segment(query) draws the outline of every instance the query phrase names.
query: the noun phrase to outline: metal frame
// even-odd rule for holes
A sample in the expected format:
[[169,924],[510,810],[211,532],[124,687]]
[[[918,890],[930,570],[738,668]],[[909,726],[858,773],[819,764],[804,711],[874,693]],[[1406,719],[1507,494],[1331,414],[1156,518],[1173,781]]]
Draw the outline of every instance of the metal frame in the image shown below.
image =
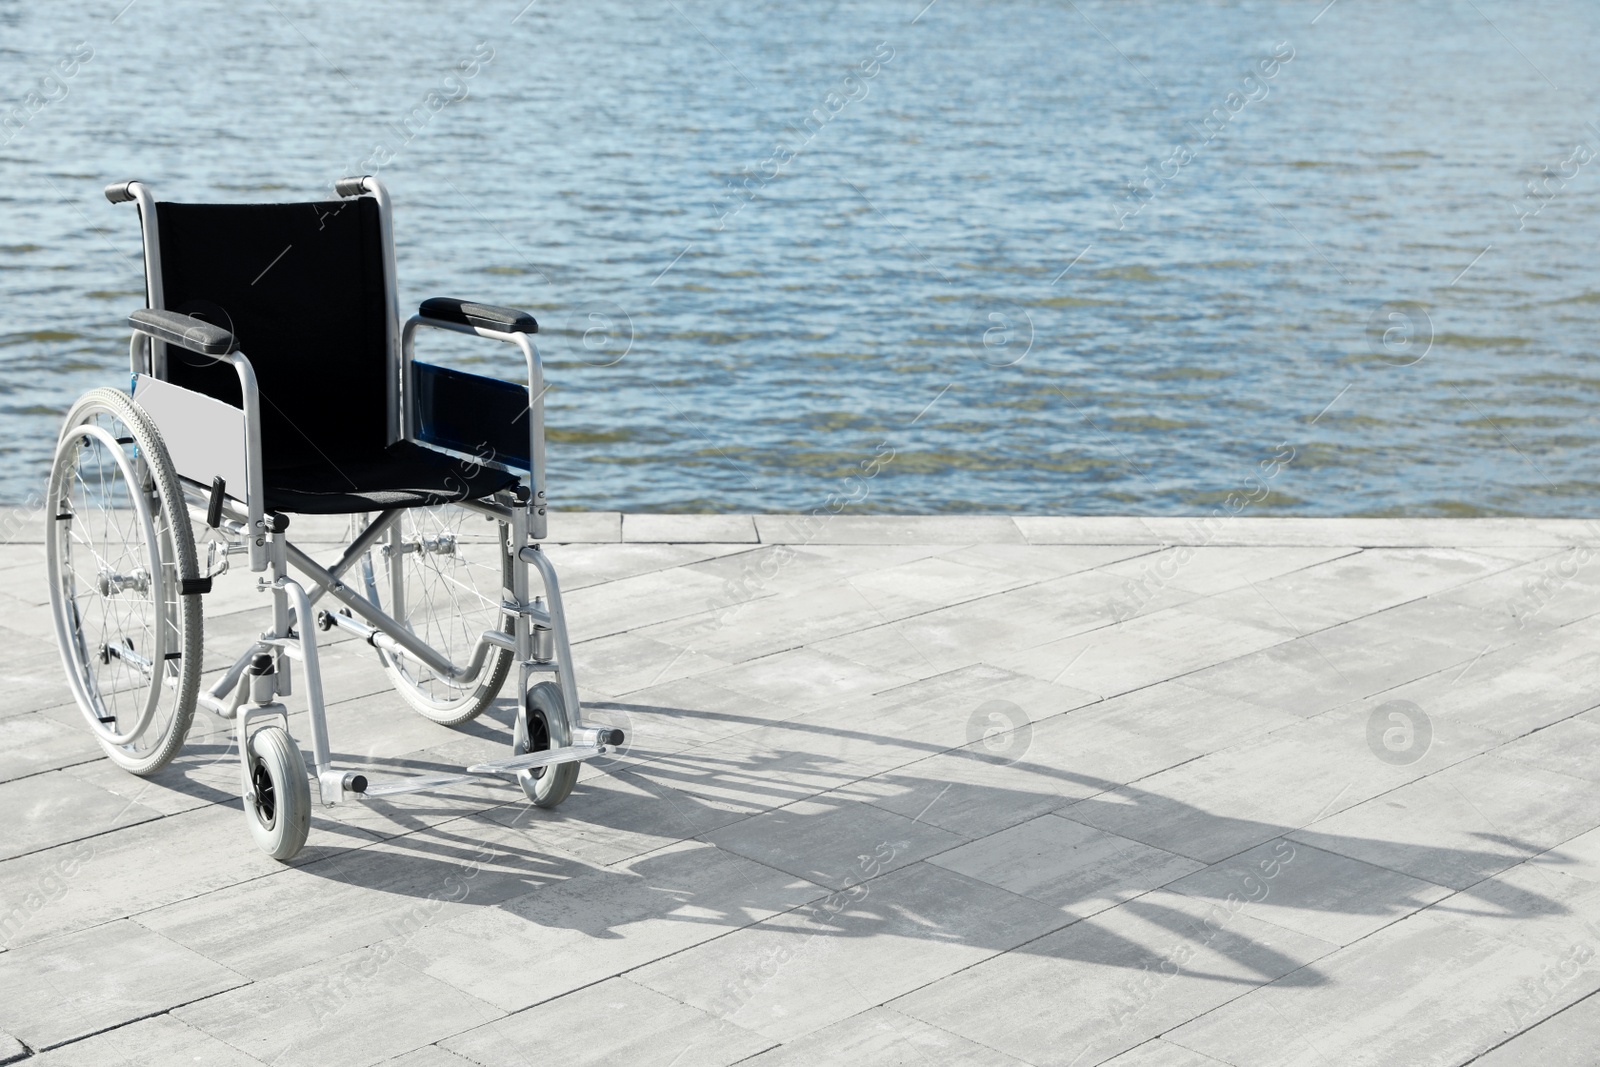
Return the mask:
[[[273,695],[289,695],[291,674],[284,659],[301,661],[310,723],[313,772],[325,805],[356,794],[383,796],[445,786],[485,774],[500,774],[590,758],[621,742],[616,731],[584,726],[556,572],[538,543],[548,535],[544,466],[543,372],[537,348],[528,334],[503,332],[414,316],[400,329],[391,201],[381,181],[369,175],[350,187],[377,200],[387,292],[386,341],[390,359],[387,400],[389,441],[415,440],[411,401],[415,332],[422,326],[481,336],[517,346],[524,356],[528,380],[530,484],[490,499],[461,502],[461,506],[499,520],[508,533],[499,546],[512,560],[512,580],[503,609],[515,619],[512,633],[491,629],[480,636],[466,665],[453,663],[342,578],[382,540],[398,538],[401,508],[380,513],[347,547],[336,564],[325,568],[287,540],[275,517],[265,514],[259,389],[251,362],[243,352],[211,357],[231,364],[239,376],[245,425],[248,485],[222,500],[222,521],[217,530],[226,552],[248,551],[251,572],[266,572],[257,587],[272,594],[273,622],[197,700],[208,711],[236,723],[246,792],[250,789],[247,734],[252,718],[267,706],[252,689],[247,667],[259,653],[271,653],[281,666],[272,676]],[[331,760],[315,630],[334,627],[351,631],[387,655],[408,658],[454,681],[469,684],[479,677],[494,649],[511,648],[519,662],[519,700],[525,702],[534,675],[553,672],[562,693],[567,722],[551,724],[551,749],[468,767],[461,774],[397,779],[374,784],[335,768]],[[150,308],[164,308],[155,199],[149,188],[135,181],[126,189],[139,208],[144,239],[147,297]],[[129,348],[132,373],[166,379],[166,344],[136,329]],[[181,478],[192,522],[205,522],[208,488]],[[348,613],[312,612],[322,597],[331,595]],[[538,572],[543,596],[531,597],[530,569]],[[403,598],[396,588],[392,605],[404,616]],[[511,471],[501,463],[479,460],[489,466]],[[305,577],[305,585],[290,574],[291,567]]]

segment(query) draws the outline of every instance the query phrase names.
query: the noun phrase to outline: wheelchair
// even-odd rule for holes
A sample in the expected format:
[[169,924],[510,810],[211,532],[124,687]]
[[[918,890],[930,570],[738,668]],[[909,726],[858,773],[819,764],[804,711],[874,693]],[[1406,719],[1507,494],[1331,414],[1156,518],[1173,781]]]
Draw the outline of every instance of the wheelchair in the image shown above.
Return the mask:
[[[138,181],[106,187],[111,203],[136,203],[142,226],[147,306],[129,314],[131,389],[94,388],[69,410],[54,453],[48,491],[46,553],[54,627],[71,692],[109,758],[135,775],[152,775],[181,751],[197,707],[230,723],[237,747],[245,816],[257,845],[280,861],[296,856],[308,838],[313,778],[323,805],[387,797],[492,777],[514,778],[535,806],[554,808],[571,793],[582,762],[624,743],[620,730],[583,724],[557,575],[540,543],[547,537],[543,380],[534,317],[522,311],[447,298],[431,298],[400,323],[391,200],[377,177],[340,178],[327,202],[237,205],[160,202]],[[518,701],[509,755],[450,773],[375,779],[337,768],[331,760],[318,655],[318,632],[341,629],[371,645],[395,690],[415,711],[444,726],[466,723],[491,705],[516,665]],[[259,590],[271,595],[272,623],[210,684],[203,683],[203,602],[234,556],[246,558]],[[527,367],[524,385],[416,361],[415,336],[424,328],[473,335],[518,347]],[[326,567],[287,538],[291,517],[343,516],[354,537]],[[312,767],[309,776],[283,701],[295,683],[304,686]]]

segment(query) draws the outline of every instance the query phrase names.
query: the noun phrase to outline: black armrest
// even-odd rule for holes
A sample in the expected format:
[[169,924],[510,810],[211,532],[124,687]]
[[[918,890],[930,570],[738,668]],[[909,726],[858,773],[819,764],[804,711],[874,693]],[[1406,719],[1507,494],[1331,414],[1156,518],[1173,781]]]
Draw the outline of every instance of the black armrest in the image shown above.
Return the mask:
[[222,356],[232,352],[239,346],[229,330],[191,316],[170,311],[151,309],[139,309],[129,314],[128,321],[133,328],[158,340],[209,356]]
[[419,312],[423,317],[504,332],[537,334],[538,328],[535,318],[526,312],[515,309],[479,304],[452,298],[439,297],[426,300],[420,305]]

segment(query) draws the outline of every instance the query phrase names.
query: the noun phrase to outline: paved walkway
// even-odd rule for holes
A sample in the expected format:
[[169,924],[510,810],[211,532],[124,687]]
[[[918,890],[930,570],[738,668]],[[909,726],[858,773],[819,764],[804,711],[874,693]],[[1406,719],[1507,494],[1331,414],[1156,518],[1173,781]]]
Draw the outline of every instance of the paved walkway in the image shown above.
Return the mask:
[[[1023,1064],[1121,1067],[1592,1064],[1600,1043],[1600,669],[1600,570],[1583,547],[1600,529],[1556,520],[1198,520],[558,515],[553,522],[587,705],[630,731],[628,752],[586,774],[558,812],[532,810],[508,784],[317,811],[308,850],[289,867],[260,855],[246,833],[225,732],[201,712],[187,753],[156,780],[133,779],[101,760],[65,690],[48,627],[36,524],[0,513],[0,620],[5,688],[0,714],[0,1026],[0,1063],[364,1065]],[[402,707],[363,644],[345,641],[324,648],[334,749],[343,759],[387,773],[457,766],[505,746],[506,707],[462,729],[441,729]],[[239,572],[207,600],[208,649],[217,665],[262,626],[262,597]]]

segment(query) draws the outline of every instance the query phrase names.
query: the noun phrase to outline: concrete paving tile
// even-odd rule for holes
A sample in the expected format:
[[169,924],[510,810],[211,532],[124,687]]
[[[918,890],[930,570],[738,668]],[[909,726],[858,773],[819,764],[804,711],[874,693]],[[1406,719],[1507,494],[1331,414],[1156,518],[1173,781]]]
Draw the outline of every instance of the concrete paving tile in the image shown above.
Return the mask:
[[639,774],[672,774],[675,787],[701,794],[725,796],[748,810],[764,810],[838,788],[859,779],[867,778],[918,760],[928,752],[930,746],[881,738],[858,730],[842,729],[831,722],[813,722],[810,715],[754,730],[690,750],[639,769]]
[[844,1062],[865,1067],[1026,1067],[1024,1062],[888,1008],[874,1008],[825,1027],[744,1061],[751,1067],[806,1067],[823,1062]]
[[35,1050],[45,1049],[246,984],[244,978],[132,922],[123,920],[0,953],[0,1026]]
[[1084,918],[1204,868],[1200,863],[1051,814],[1047,814],[930,858],[929,862],[1055,907],[1076,918]]
[[[1063,715],[1058,715],[939,754],[888,768],[839,788],[840,794],[859,797],[885,808],[970,837],[982,836],[1195,757],[1193,752],[1158,738],[1126,734],[1087,716],[1100,705]],[[952,737],[959,723],[946,729]]]
[[[10,529],[14,531],[10,536],[0,541],[0,570],[31,570],[40,577],[45,573],[46,554],[43,542],[43,529],[42,522],[28,531],[20,530],[8,523],[4,515],[0,515],[0,529]],[[26,581],[43,581],[42,577],[29,579],[24,575],[15,579]]]
[[1009,760],[972,749],[960,749],[922,759],[844,786],[827,796],[863,800],[908,818],[927,823],[969,839],[978,838],[1055,809],[1090,790],[1072,794],[1070,786],[1049,773],[1034,773],[1027,764],[1015,765]]
[[[256,848],[238,808],[206,806],[202,809],[92,837],[6,861],[0,868],[0,945],[18,946],[65,933],[70,933],[282,871],[285,867]],[[372,841],[369,835],[339,836],[314,827],[306,849],[292,862],[300,864]]]
[[978,609],[960,605],[920,614],[813,643],[810,647],[919,680],[978,663],[995,656],[1034,646],[1040,632],[1036,623],[1012,618],[988,605]]
[[1080,795],[1139,779],[1175,765],[1262,736],[1295,721],[1295,717],[1242,700],[1189,687],[1180,681],[1157,684],[1078,709],[1063,717],[1034,724],[1019,766],[1067,772],[1076,788],[1063,794]]
[[78,779],[165,816],[207,805],[236,803],[241,792],[238,757],[232,746],[232,724],[209,716],[204,717],[197,711],[186,745],[170,765],[151,776],[134,776],[106,759],[64,767],[62,773]]
[[820,542],[804,546],[804,551],[834,562],[850,574],[863,573],[944,553],[951,550],[948,543],[932,543],[836,544]]
[[621,541],[622,513],[601,511],[594,512],[551,510],[548,515],[549,541],[555,543],[604,543]]
[[625,514],[622,519],[622,541],[627,542],[659,542],[682,543],[709,542],[732,543],[755,543],[759,541],[753,516],[718,514]]
[[[437,1045],[429,1045],[385,1062],[385,1067],[473,1067],[474,1062],[449,1051]],[[525,1056],[519,1066],[526,1063]]]
[[[1208,904],[1159,890],[1045,936],[1016,951],[993,958],[890,1002],[892,1008],[1038,1066],[1103,1062],[1249,991],[1298,971],[1300,976],[1281,984],[1294,990],[1318,984],[1317,971],[1305,966],[1326,955],[1335,946],[1261,921],[1243,911],[1215,913]],[[972,1010],[974,1005],[1002,1005],[1005,1011]]]
[[757,547],[740,546],[717,557],[691,565],[689,570],[719,578],[724,584],[721,602],[729,605],[771,594],[792,595],[843,582],[849,578],[937,555],[948,546],[870,546],[796,545],[780,544]]
[[1542,729],[1512,741],[1494,750],[1497,757],[1594,782],[1600,782],[1600,723],[1592,722],[1587,714]]
[[1401,918],[1451,895],[1451,891],[1438,885],[1280,838],[1215,864],[1167,885],[1170,890],[1228,906],[1248,900],[1252,916],[1339,945],[1349,944]]
[[[788,1041],[887,1002],[897,996],[1035,938],[1063,923],[1061,912],[922,862],[893,872],[797,912],[784,914],[630,972],[630,979],[777,1041]],[[949,1019],[923,1020],[946,1026]]]
[[998,570],[970,565],[945,557],[929,557],[914,561],[867,572],[845,579],[846,583],[862,595],[872,607],[892,617],[969,602],[1027,584],[1026,579]]
[[[1496,651],[1489,651],[1377,694],[1384,700],[1408,700],[1420,706],[1431,718],[1445,718],[1486,730],[1502,738],[1512,738],[1576,715],[1595,704],[1597,695],[1588,680],[1600,666],[1600,658],[1585,634],[1563,630]],[[1379,668],[1360,689],[1382,679],[1389,668]],[[1438,654],[1433,652],[1425,666],[1439,662]],[[1341,669],[1356,670],[1346,658]],[[1419,646],[1419,652],[1428,653],[1426,646]]]
[[1164,1040],[1158,1037],[1104,1062],[1106,1067],[1230,1067],[1221,1061]]
[[396,948],[410,965],[507,1011],[516,1011],[604,980],[820,898],[827,891],[806,881],[697,842],[673,846],[611,868],[593,869],[495,907],[474,909],[421,931]]
[[1173,584],[1140,586],[1130,579],[1101,569],[1093,569],[1038,583],[973,604],[973,609],[1035,624],[1046,634],[1060,638],[1113,623],[1149,615],[1198,600],[1201,595]]
[[1402,549],[1372,549],[1256,583],[1257,590],[1299,629],[1308,632],[1460,586],[1511,566],[1505,559],[1456,549]]
[[718,821],[718,825],[822,794],[865,776],[916,759],[917,751],[855,738],[825,737],[819,752],[804,751],[793,744],[812,745],[803,741],[780,745],[782,734],[762,731],[758,740],[736,738],[654,759],[617,771],[669,803],[682,805],[691,811],[703,803],[738,815]]
[[976,544],[940,551],[939,556],[964,564],[997,571],[1031,583],[1043,581],[1096,568],[1111,570],[1107,565],[1147,555],[1153,551],[1149,545],[1040,545],[1018,544]]
[[874,806],[830,794],[810,801],[804,801],[707,832],[702,837],[718,847],[832,889],[846,889],[887,870],[894,870],[961,845],[962,837]]
[[1164,545],[1171,542],[1155,532],[1148,520],[1136,517],[1104,516],[1014,516],[1012,521],[1028,543],[1034,545]]
[[418,931],[461,914],[493,906],[536,889],[586,873],[593,868],[547,845],[537,845],[515,832],[476,820],[460,821],[315,861],[140,914],[139,923],[256,981],[390,939],[414,939]]
[[605,710],[626,712],[635,726],[629,751],[677,751],[686,745],[714,740],[793,717],[797,713],[787,706],[721,686],[701,674],[686,678],[662,682],[630,692],[621,698],[595,702],[596,715]]
[[1425,532],[1439,538],[1425,543],[1450,544],[1462,546],[1477,543],[1487,546],[1529,546],[1555,544],[1566,545],[1595,542],[1595,532],[1592,520],[1494,518],[1431,518],[1410,520]]
[[[1476,933],[1423,911],[1318,961],[1303,981],[1266,986],[1164,1035],[1165,1039],[1241,1067],[1309,1067],[1331,1063],[1361,1067],[1398,1064],[1438,1067],[1464,1063],[1504,1040],[1519,1027],[1511,1008],[1522,982],[1536,980],[1554,957]],[[1582,994],[1571,986],[1539,1015],[1549,1014]]]
[[875,608],[859,593],[841,583],[790,595],[777,594],[730,606],[726,600],[716,601],[708,611],[659,625],[644,625],[637,628],[641,634],[667,644],[734,663],[808,645],[825,639],[884,624],[894,619]]
[[1558,626],[1593,617],[1600,609],[1600,567],[1592,557],[1570,550],[1556,552],[1511,568],[1499,571],[1441,594],[1443,599],[1475,607],[1523,626],[1539,623]]
[[[720,558],[726,552],[722,546],[667,544],[556,544],[545,549],[556,569],[561,588],[565,592],[618,580],[695,564]],[[744,550],[744,545],[727,551],[735,555]]]
[[79,717],[76,730],[50,716],[36,712],[0,718],[0,782],[76,764],[104,758],[102,750],[74,705],[67,710]]
[[1179,607],[993,658],[997,665],[1108,697],[1181,676],[1282,643],[1283,635],[1257,626],[1194,614]]
[[1007,640],[1025,641],[1034,633],[1030,628],[980,616],[957,607],[927,613],[812,644],[812,649],[893,672],[909,679],[923,679],[979,662],[983,657],[975,643],[994,643],[1005,649]]
[[[445,1040],[442,1044],[487,1067],[525,1067],[529,1049],[538,1049],[540,1059],[563,1064],[627,1064],[642,1067],[715,1067],[739,1062],[771,1045],[771,1041],[625,979],[615,978]],[[597,1019],[610,1024],[595,1026]]]
[[1539,633],[1554,630],[1554,626],[1542,620],[1532,620],[1522,627],[1502,614],[1487,612],[1473,606],[1452,602],[1439,597],[1428,597],[1363,617],[1358,625],[1364,629],[1401,635],[1416,633],[1438,642],[1460,646],[1476,654],[1488,649],[1497,649],[1536,638]]
[[1093,703],[1097,699],[1093,694],[1050,683],[999,668],[978,664],[880,692],[873,696],[824,708],[791,723],[791,729],[835,731],[839,736],[908,744],[924,755],[984,742],[984,751],[1009,753],[1021,739],[1006,732]]
[[1157,588],[1170,584],[1203,596],[1218,594],[1327,562],[1358,551],[1347,547],[1293,547],[1175,546],[1126,560],[1101,566],[1102,571],[1130,581],[1140,592],[1139,599],[1148,599]]
[[[1056,685],[989,664],[974,664],[880,692],[872,700],[852,709],[837,709],[840,720],[860,721],[857,715],[869,715],[880,736],[950,743],[946,747],[968,744],[989,734],[990,719],[975,712],[988,701],[1006,701],[1020,706],[1023,720],[1038,721],[1091,704],[1099,697],[1065,685]],[[959,741],[947,726],[926,729],[909,713],[921,708],[929,717],[947,721],[960,715],[964,727]]]
[[[1479,753],[1494,744],[1491,735],[1457,724],[1439,725],[1425,754],[1415,762],[1401,765],[1380,760],[1367,745],[1368,707],[1357,705],[1305,722],[1291,724],[1255,740],[1186,763],[1058,810],[1061,815],[1210,864],[1306,825],[1331,812],[1340,811]],[[1336,848],[1332,849],[1357,858],[1366,857]]]
[[0,686],[5,694],[5,700],[0,703],[0,719],[69,703],[73,700],[58,651],[48,621],[44,626],[18,630],[9,627],[0,632],[8,654],[0,661]]
[[841,580],[866,568],[824,555],[810,548],[785,545],[763,545],[725,554],[693,564],[688,569],[698,574],[719,579],[723,586],[715,602],[726,611],[743,602],[771,595],[791,595],[813,589],[819,585]]
[[185,1024],[171,1015],[159,1015],[123,1026],[45,1053],[30,1061],[30,1067],[83,1067],[90,1064],[100,1067],[167,1067],[180,1063],[195,1063],[218,1067],[262,1067],[262,1062]]
[[[461,736],[459,729],[439,725],[417,713],[395,692],[389,690],[330,703],[326,710],[329,744],[335,761],[362,763],[398,758],[408,754],[452,742]],[[291,725],[295,738],[306,751],[306,763],[310,765],[310,727],[292,717]]]
[[853,699],[902,686],[912,680],[906,676],[808,648],[797,648],[722,668],[705,675],[705,680],[720,687],[776,704],[797,714],[837,706]]
[[4,838],[0,838],[0,859],[6,859],[158,818],[158,813],[136,802],[130,802],[87,782],[58,770],[0,784],[0,811],[6,811],[10,825]]
[[1536,1026],[1519,1034],[1473,1061],[1474,1067],[1593,1067],[1596,1034],[1600,1034],[1600,996],[1591,995],[1545,1019]]
[[1513,944],[1531,948],[1563,962],[1558,970],[1542,979],[1544,990],[1525,990],[1524,1012],[1545,1001],[1556,986],[1563,987],[1579,979],[1579,968],[1600,973],[1600,883],[1568,872],[1559,848],[1512,867],[1478,883],[1436,906],[1431,913],[1438,918]]
[[1323,819],[1289,835],[1293,840],[1459,889],[1600,825],[1600,798],[1585,781],[1482,754]]
[[[963,732],[980,738],[960,749],[893,768],[843,790],[894,810],[974,838],[1173,766],[1286,723],[1290,719],[1265,709],[1168,683],[1058,715],[1049,702],[1027,703],[1022,720],[1035,708],[1044,713],[1024,728],[985,737],[985,704],[972,700]],[[957,724],[949,724],[939,744],[954,738]],[[1003,713],[996,729],[1010,721]]]
[[1476,658],[1473,651],[1413,635],[1397,635],[1390,631],[1375,630],[1356,621],[1294,639],[1183,676],[1184,683],[1195,688],[1226,695],[1302,716],[1313,716],[1360,698],[1395,690],[1409,682],[1453,668],[1462,668]]
[[836,514],[827,516],[756,515],[754,519],[762,543],[833,544],[912,544],[1023,543],[1025,538],[1011,517],[975,515],[925,516],[864,516]]
[[1600,827],[1568,839],[1541,856],[1541,862],[1549,864],[1563,874],[1593,882],[1600,882]]
[[[495,1019],[503,1013],[443,983],[417,972],[382,949],[361,949],[175,1009],[172,1014],[188,1024],[260,1060],[284,1067],[313,1067],[333,1063],[364,1067],[414,1050]],[[399,1004],[412,1010],[394,1010]]]
[[627,632],[573,645],[574,671],[579,678],[610,693],[625,694],[720,669],[728,665],[725,661],[664,643],[635,632]]
[[[751,804],[748,791],[731,796],[687,775],[677,775],[668,761],[657,761],[644,770],[626,770],[578,782],[570,799],[553,811],[538,808],[529,802],[515,802],[486,811],[477,818],[523,832],[533,844],[559,849],[595,865],[610,865],[683,841],[791,798],[768,790],[764,804]],[[704,772],[704,763],[697,761],[693,770]]]
[[1206,617],[1254,626],[1277,633],[1284,640],[1305,636],[1326,628],[1361,618],[1364,613],[1359,609],[1317,611],[1303,608],[1291,614],[1279,605],[1282,598],[1270,599],[1260,585],[1249,585],[1194,600],[1185,605],[1192,613]]
[[[1349,545],[1363,547],[1549,545],[1567,544],[1577,531],[1573,524],[1560,529],[1560,520],[1400,518],[1242,517],[1207,524],[1215,533],[1207,543],[1254,545]],[[1142,520],[1150,529],[1176,543],[1196,543],[1191,534],[1198,529],[1196,518],[1153,517]]]
[[656,571],[576,589],[563,595],[571,641],[582,641],[696,615],[715,603],[722,590],[722,583],[713,578],[684,569],[675,569],[668,571]]
[[29,1051],[20,1041],[8,1034],[0,1033],[0,1064],[10,1064],[26,1058],[30,1055]]

